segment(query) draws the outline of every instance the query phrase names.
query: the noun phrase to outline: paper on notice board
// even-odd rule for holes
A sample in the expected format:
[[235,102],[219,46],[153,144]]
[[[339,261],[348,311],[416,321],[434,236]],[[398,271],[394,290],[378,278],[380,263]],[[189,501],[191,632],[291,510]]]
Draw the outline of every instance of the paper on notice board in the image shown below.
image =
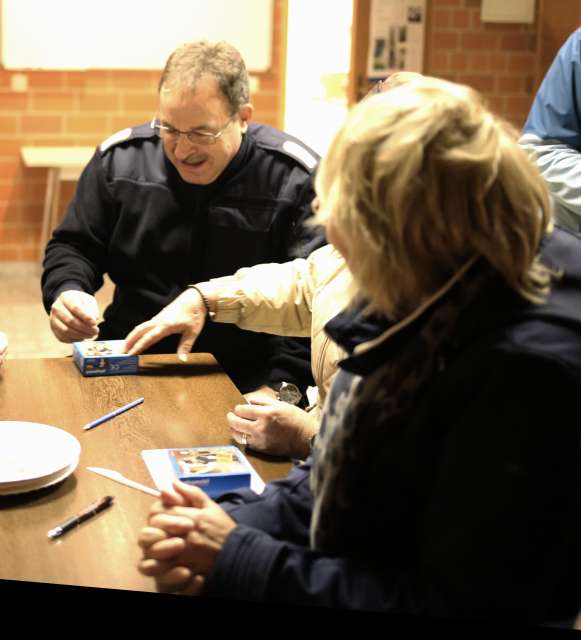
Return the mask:
[[368,79],[377,79],[384,78],[397,71],[406,71],[423,72],[426,0],[372,0],[370,19],[370,33],[368,63]]

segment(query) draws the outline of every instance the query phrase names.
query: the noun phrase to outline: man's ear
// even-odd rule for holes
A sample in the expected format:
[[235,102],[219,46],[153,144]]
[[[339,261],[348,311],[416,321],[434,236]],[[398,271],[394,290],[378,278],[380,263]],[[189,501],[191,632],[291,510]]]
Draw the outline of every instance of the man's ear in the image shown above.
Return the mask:
[[253,105],[251,103],[247,103],[240,108],[239,112],[239,116],[241,123],[242,131],[246,132],[248,124],[252,117],[254,109]]

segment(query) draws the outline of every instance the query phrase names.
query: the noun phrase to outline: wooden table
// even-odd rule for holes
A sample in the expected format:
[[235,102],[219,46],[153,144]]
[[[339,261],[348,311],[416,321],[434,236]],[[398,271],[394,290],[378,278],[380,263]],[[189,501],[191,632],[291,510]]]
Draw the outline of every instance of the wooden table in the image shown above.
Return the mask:
[[[0,419],[38,422],[63,428],[79,439],[82,449],[79,465],[73,475],[57,485],[28,494],[0,497],[0,579],[154,592],[153,581],[139,574],[136,568],[140,555],[136,540],[154,498],[86,470],[86,466],[99,466],[117,470],[129,478],[153,487],[153,482],[139,453],[144,449],[231,444],[225,413],[242,400],[240,393],[209,354],[191,354],[189,364],[180,363],[175,355],[140,356],[140,374],[136,375],[85,378],[80,374],[71,358],[59,358],[7,361],[0,376]],[[114,495],[115,504],[54,542],[47,538],[47,531],[105,495]],[[257,456],[248,451],[248,458],[264,481],[285,477],[290,469],[290,463]],[[144,403],[92,430],[82,431],[83,425],[115,408],[143,395]]]
[[62,181],[76,181],[95,152],[95,147],[86,147],[22,147],[21,154],[24,165],[28,167],[48,169],[39,252],[39,262],[42,262],[46,245],[54,228],[58,224],[60,214],[59,207],[60,185]]

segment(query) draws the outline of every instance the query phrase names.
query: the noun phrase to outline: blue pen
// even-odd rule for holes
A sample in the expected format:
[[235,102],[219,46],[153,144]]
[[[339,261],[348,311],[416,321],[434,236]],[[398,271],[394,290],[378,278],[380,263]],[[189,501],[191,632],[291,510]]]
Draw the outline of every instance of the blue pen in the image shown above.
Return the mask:
[[134,407],[144,402],[144,398],[141,397],[111,412],[106,414],[99,418],[87,424],[83,428],[83,430],[88,430],[93,428],[109,420]]

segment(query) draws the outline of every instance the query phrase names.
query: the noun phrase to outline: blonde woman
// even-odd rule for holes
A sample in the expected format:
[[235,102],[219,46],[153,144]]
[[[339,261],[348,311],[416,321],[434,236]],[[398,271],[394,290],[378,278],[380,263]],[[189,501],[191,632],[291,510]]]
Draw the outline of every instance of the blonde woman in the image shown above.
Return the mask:
[[516,143],[516,131],[490,113],[474,90],[431,78],[417,78],[357,105],[336,136],[318,173],[319,220],[326,224],[329,239],[343,255],[356,285],[352,306],[327,324],[327,331],[347,353],[330,391],[313,455],[284,481],[269,485],[261,496],[242,491],[214,503],[196,488],[178,484],[155,505],[140,536],[144,557],[139,570],[156,579],[159,590],[262,601],[320,605],[455,618],[498,620],[532,624],[573,620],[581,592],[581,459],[579,447],[581,380],[581,238],[550,227],[547,189],[539,173]]

